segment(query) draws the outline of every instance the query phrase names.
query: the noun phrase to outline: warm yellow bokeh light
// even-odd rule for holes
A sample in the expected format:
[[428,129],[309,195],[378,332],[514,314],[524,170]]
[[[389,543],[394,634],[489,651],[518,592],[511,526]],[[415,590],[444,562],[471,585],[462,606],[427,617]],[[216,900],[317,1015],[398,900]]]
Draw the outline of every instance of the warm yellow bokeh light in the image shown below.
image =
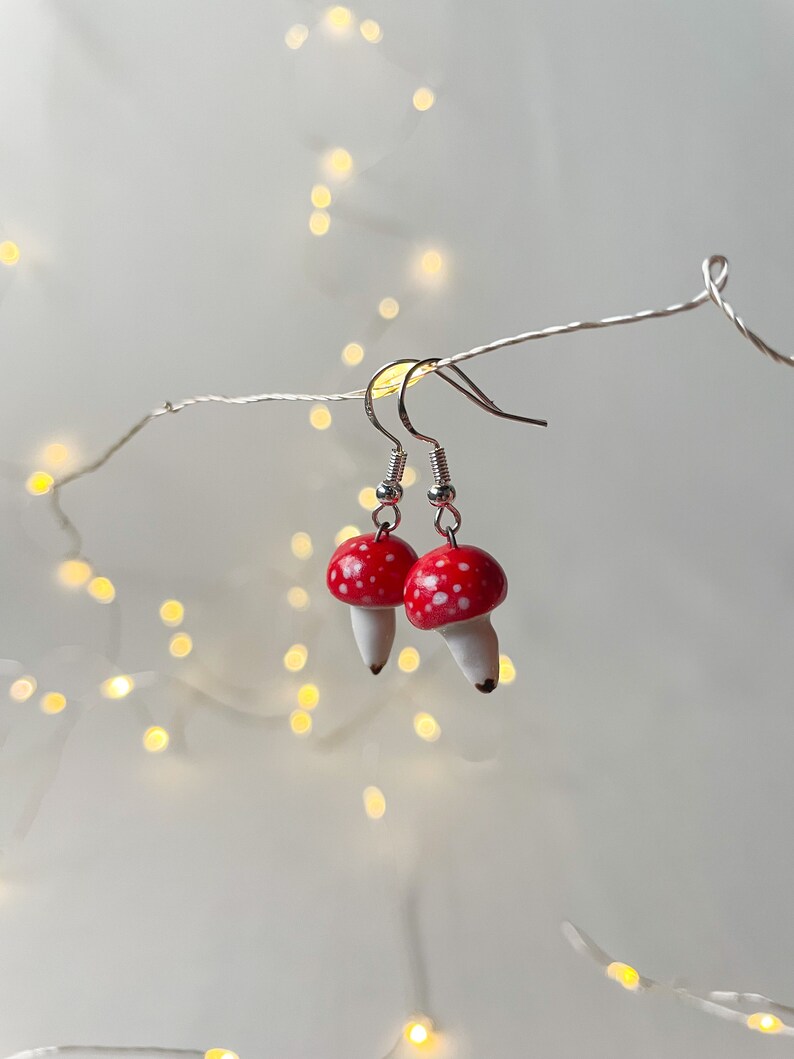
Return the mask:
[[310,558],[313,553],[313,545],[309,534],[304,532],[296,532],[291,539],[291,551],[295,557],[304,560]]
[[180,632],[173,635],[169,642],[169,651],[172,656],[179,659],[187,657],[192,652],[193,646],[193,642],[191,636],[185,632]]
[[413,672],[420,666],[420,656],[418,650],[413,647],[405,647],[400,652],[398,659],[398,665],[401,671],[408,673]]
[[331,151],[327,157],[327,162],[332,172],[341,175],[349,174],[352,169],[353,161],[351,153],[344,148],[336,148]]
[[432,1038],[433,1024],[431,1020],[424,1016],[420,1016],[414,1018],[405,1025],[403,1033],[405,1040],[412,1045],[416,1047],[421,1047],[430,1043]]
[[379,302],[378,309],[379,314],[383,319],[390,320],[394,319],[399,314],[400,308],[398,301],[394,298],[389,296],[384,298]]
[[362,35],[367,42],[372,43],[379,43],[383,37],[383,32],[379,23],[372,19],[364,19],[361,23],[359,28]]
[[344,346],[341,354],[341,358],[344,363],[349,366],[356,366],[363,360],[365,351],[362,345],[356,342],[351,342]]
[[423,86],[415,90],[412,98],[413,106],[417,111],[424,112],[430,109],[433,105],[435,101],[435,95],[433,91],[427,87]]
[[88,585],[87,590],[92,597],[98,602],[105,604],[111,603],[115,598],[116,593],[114,585],[109,578],[102,576],[98,576],[91,579]]
[[784,1025],[780,1019],[771,1013],[765,1012],[759,1012],[749,1015],[746,1021],[748,1028],[764,1033],[778,1033],[783,1029]]
[[499,682],[502,684],[510,684],[514,682],[516,677],[516,670],[514,665],[509,656],[505,654],[501,654],[499,658]]
[[9,694],[12,699],[17,702],[24,702],[28,700],[36,690],[37,683],[34,677],[27,675],[17,679],[10,685]]
[[185,610],[184,606],[179,600],[173,599],[167,599],[160,605],[159,614],[161,621],[166,625],[172,627],[180,625],[184,618]]
[[83,586],[89,579],[92,573],[92,569],[89,563],[84,560],[78,559],[69,559],[60,563],[57,569],[57,576],[58,580],[64,587],[75,588]]
[[354,537],[360,535],[361,531],[357,526],[350,524],[342,527],[335,536],[334,541],[337,546]]
[[145,731],[142,741],[144,748],[151,753],[158,753],[163,751],[168,747],[170,740],[169,733],[162,726],[152,726]]
[[376,820],[380,819],[384,816],[386,809],[386,801],[383,792],[377,786],[368,786],[363,793],[363,799],[366,815],[371,819]]
[[310,598],[308,593],[304,588],[297,586],[293,586],[288,590],[287,599],[290,606],[294,609],[302,611],[307,609],[310,604]]
[[306,664],[308,657],[308,648],[303,644],[298,643],[292,645],[285,653],[283,659],[283,664],[286,669],[291,672],[297,672],[303,669]]
[[427,250],[422,255],[420,261],[420,265],[423,272],[430,275],[439,273],[443,267],[444,262],[441,254],[435,250]]
[[433,742],[438,740],[441,734],[441,727],[433,716],[426,712],[420,712],[415,715],[413,724],[416,734],[422,739],[429,742]]
[[312,407],[309,417],[312,427],[318,430],[326,430],[332,424],[332,416],[330,411],[324,404],[319,404]]
[[314,210],[311,214],[309,220],[309,228],[312,234],[316,236],[324,236],[329,231],[331,223],[331,218],[327,211],[323,210]]
[[54,483],[53,477],[45,471],[34,471],[28,478],[26,482],[26,489],[32,495],[37,496],[44,495],[50,492]]
[[640,975],[633,967],[621,962],[616,961],[609,964],[605,972],[609,978],[617,982],[627,990],[633,991],[639,988],[640,984]]
[[306,710],[314,709],[320,701],[320,692],[318,687],[313,684],[304,684],[299,689],[297,695],[297,699],[299,706]]
[[300,736],[308,735],[312,729],[313,723],[311,715],[303,709],[296,709],[289,715],[290,726],[293,733]]
[[51,714],[55,714],[59,713],[66,707],[67,703],[66,697],[62,694],[58,692],[48,692],[41,697],[40,704],[41,709],[44,713]]
[[211,1048],[205,1054],[204,1059],[239,1059],[239,1056],[235,1053],[223,1048]]
[[418,478],[418,474],[415,468],[411,466],[406,466],[403,473],[402,483],[405,487],[409,487],[415,484]]
[[69,457],[69,451],[66,445],[59,443],[52,443],[46,446],[43,456],[46,463],[50,466],[57,467],[65,463]]
[[305,42],[308,38],[309,34],[309,28],[303,24],[295,24],[289,29],[285,35],[285,42],[288,47],[293,50],[299,49]]
[[344,6],[339,5],[329,8],[326,14],[327,23],[334,29],[346,29],[352,24],[353,18],[353,14],[351,10]]
[[311,193],[311,204],[318,209],[325,209],[331,204],[332,196],[330,189],[325,185],[321,184],[317,184],[313,186]]
[[107,679],[100,685],[100,691],[104,697],[112,699],[119,699],[127,696],[134,689],[134,681],[132,677],[128,675],[117,675]]
[[[400,362],[390,367],[386,368],[378,375],[373,384],[373,397],[378,398],[393,394],[399,389],[405,376],[410,369],[414,367],[414,362]],[[426,365],[420,368],[412,375],[409,386],[415,385],[421,378],[432,370],[432,365]]]
[[364,487],[359,491],[358,498],[359,505],[366,510],[371,511],[375,509],[379,504],[374,487]]
[[0,242],[0,263],[7,265],[14,265],[20,260],[20,250],[17,244],[10,241]]

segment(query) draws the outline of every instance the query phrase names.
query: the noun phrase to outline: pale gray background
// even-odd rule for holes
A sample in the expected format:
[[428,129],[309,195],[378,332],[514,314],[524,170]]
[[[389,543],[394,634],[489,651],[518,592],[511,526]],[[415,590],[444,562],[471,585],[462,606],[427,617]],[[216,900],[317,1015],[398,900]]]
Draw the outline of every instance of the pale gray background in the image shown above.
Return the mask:
[[[603,979],[560,938],[558,921],[569,917],[647,974],[710,988],[758,989],[794,1001],[791,904],[792,709],[792,373],[761,358],[711,306],[685,317],[512,349],[471,365],[476,378],[507,407],[550,418],[548,432],[496,422],[431,380],[413,392],[416,418],[447,441],[469,541],[490,549],[510,572],[511,594],[494,621],[520,677],[487,700],[465,685],[440,642],[400,626],[399,643],[419,645],[424,665],[410,677],[390,667],[375,683],[357,661],[342,608],[323,596],[324,561],[343,522],[366,523],[355,496],[383,472],[385,450],[356,405],[336,406],[331,431],[311,430],[306,406],[202,407],[156,422],[100,473],[63,493],[94,564],[118,583],[119,607],[105,608],[56,586],[52,572],[65,547],[44,502],[27,498],[21,485],[46,441],[66,439],[86,458],[98,452],[150,407],[194,393],[351,388],[394,354],[446,354],[517,330],[667,304],[696,294],[702,257],[722,251],[735,266],[726,294],[769,341],[791,350],[794,8],[782,0],[745,4],[698,0],[367,4],[356,13],[381,19],[386,38],[378,47],[315,36],[296,54],[283,45],[286,28],[317,13],[302,3],[5,0],[0,9],[0,236],[18,241],[24,257],[14,272],[2,269],[3,598],[1,653],[74,699],[61,717],[43,717],[34,704],[2,706],[0,1052],[69,1040],[232,1047],[245,1059],[375,1059],[387,1051],[412,1005],[399,903],[414,892],[432,1014],[447,1030],[454,1059],[748,1057],[791,1048],[654,996],[632,997]],[[246,711],[283,714],[298,684],[279,664],[288,643],[304,638],[313,652],[305,674],[323,690],[312,740],[295,740],[284,723],[250,726],[175,689],[153,687],[115,705],[96,698],[111,626],[120,614],[122,668],[180,674]],[[385,158],[344,192],[324,241],[307,234],[308,196],[324,146],[345,144],[362,168]],[[187,663],[172,662],[156,607],[169,594],[184,598],[197,650]],[[13,839],[21,812],[54,766],[54,745],[73,723],[58,773],[24,842]],[[412,284],[412,260],[428,244],[446,252],[449,276],[434,292]],[[186,734],[166,755],[151,758],[139,748],[145,712]],[[420,484],[405,503],[405,533],[420,550],[436,545]],[[321,739],[377,700],[386,708],[334,749]],[[360,790],[375,780],[390,800],[383,827],[365,820]],[[433,747],[415,739],[410,718],[422,706],[439,717],[445,736]],[[373,339],[373,308],[385,293],[402,297],[404,313]],[[418,84],[434,85],[439,101],[414,127],[406,104]],[[312,533],[317,553],[307,566],[291,557],[288,537],[299,528]],[[341,345],[364,335],[369,355],[358,370],[340,364]],[[289,583],[306,584],[315,605],[301,616],[283,602]],[[223,681],[258,690],[236,696]],[[424,449],[411,457],[426,477]]]

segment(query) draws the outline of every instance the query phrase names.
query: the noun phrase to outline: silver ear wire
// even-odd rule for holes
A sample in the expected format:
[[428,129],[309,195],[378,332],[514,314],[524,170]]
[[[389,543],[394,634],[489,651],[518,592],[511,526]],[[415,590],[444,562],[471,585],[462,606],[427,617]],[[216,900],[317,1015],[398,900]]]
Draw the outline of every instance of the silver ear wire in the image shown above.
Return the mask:
[[[416,359],[393,361],[381,366],[369,381],[364,394],[364,407],[367,417],[375,428],[393,443],[386,475],[374,492],[380,504],[372,513],[372,519],[376,529],[376,541],[385,533],[389,533],[399,525],[401,516],[398,504],[404,494],[401,482],[407,460],[407,454],[398,438],[385,428],[378,418],[374,410],[374,389],[378,379],[390,368],[407,363],[416,364]],[[387,507],[393,511],[393,520],[390,524],[388,520],[380,521],[379,516]]]

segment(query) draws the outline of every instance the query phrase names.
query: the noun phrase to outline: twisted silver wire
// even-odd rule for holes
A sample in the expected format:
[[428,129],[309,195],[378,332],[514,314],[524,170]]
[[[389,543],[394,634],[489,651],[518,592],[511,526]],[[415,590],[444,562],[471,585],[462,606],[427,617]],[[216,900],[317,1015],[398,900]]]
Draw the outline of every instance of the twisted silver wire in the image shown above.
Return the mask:
[[205,1052],[194,1049],[168,1048],[149,1046],[139,1047],[121,1046],[123,1047],[97,1046],[64,1045],[60,1046],[50,1046],[28,1050],[7,1057],[7,1059],[42,1059],[47,1056],[68,1055],[99,1055],[108,1056],[128,1055],[132,1057],[137,1056],[187,1056],[196,1059],[203,1059]]

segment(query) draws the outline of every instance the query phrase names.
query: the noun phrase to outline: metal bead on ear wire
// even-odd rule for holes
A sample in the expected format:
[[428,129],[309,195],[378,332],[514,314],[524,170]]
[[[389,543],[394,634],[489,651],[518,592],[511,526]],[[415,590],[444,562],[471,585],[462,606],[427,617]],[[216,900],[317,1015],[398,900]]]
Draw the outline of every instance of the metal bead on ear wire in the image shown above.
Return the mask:
[[[489,693],[496,688],[499,678],[499,643],[489,615],[507,597],[507,576],[495,558],[482,549],[458,543],[456,536],[462,521],[460,513],[453,503],[456,498],[445,451],[439,441],[415,430],[406,410],[405,393],[413,375],[424,366],[437,363],[432,359],[416,363],[404,376],[398,400],[399,415],[406,429],[415,437],[431,444],[430,462],[434,482],[426,495],[436,511],[434,522],[437,532],[448,539],[446,543],[418,559],[407,574],[404,589],[404,604],[408,620],[419,629],[434,629],[441,634],[464,675],[480,692]],[[468,389],[438,370],[437,374],[486,411],[503,418],[545,426],[545,421],[504,413],[457,367],[449,366],[464,381]],[[447,525],[442,524],[445,513],[453,518]]]

